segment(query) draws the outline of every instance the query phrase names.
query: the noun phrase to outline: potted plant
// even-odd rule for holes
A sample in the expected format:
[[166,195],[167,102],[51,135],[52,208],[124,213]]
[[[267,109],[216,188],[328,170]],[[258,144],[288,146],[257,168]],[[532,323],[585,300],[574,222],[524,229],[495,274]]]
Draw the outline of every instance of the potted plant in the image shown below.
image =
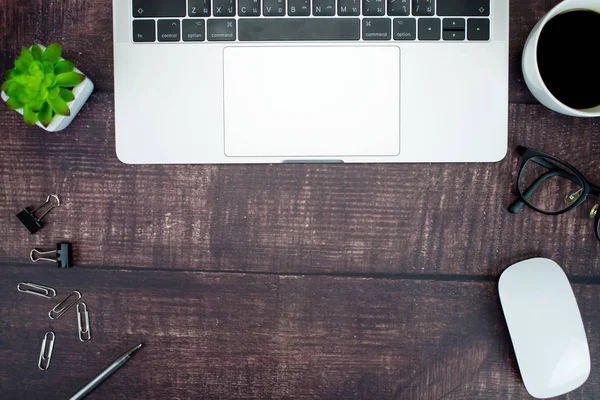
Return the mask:
[[7,106],[23,115],[25,122],[28,126],[36,125],[50,132],[56,132],[65,129],[72,121],[92,93],[94,86],[92,82],[75,67],[72,61],[65,60],[61,57],[62,47],[57,42],[46,47],[36,44],[28,48],[23,46],[20,56],[14,61],[15,68],[7,72],[5,76],[6,80],[1,87],[1,98],[6,102]]

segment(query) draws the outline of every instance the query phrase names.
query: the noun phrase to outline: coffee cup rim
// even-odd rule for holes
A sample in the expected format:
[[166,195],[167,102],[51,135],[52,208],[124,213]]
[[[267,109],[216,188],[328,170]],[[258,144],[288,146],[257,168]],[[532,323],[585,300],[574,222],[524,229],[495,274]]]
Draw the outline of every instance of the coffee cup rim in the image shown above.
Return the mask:
[[546,93],[557,105],[572,115],[587,117],[591,116],[600,117],[600,103],[598,106],[586,109],[579,109],[568,106],[555,97],[553,93],[549,90],[541,76],[538,63],[537,52],[540,35],[548,21],[560,14],[569,11],[586,10],[595,12],[600,14],[600,3],[596,4],[596,8],[591,7],[594,5],[588,0],[565,0],[551,9],[538,23],[539,29],[536,29],[534,34],[531,38],[534,42],[534,50],[533,54],[534,60],[536,78],[538,79]]

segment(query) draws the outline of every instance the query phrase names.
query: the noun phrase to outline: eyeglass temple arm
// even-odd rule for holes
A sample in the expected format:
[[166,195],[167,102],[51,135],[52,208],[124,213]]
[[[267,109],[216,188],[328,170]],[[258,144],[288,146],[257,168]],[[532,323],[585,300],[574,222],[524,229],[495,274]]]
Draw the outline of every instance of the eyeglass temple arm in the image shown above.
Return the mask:
[[[579,183],[579,179],[574,175],[567,172],[561,169],[556,169],[554,165],[553,166],[554,169],[545,173],[537,178],[533,183],[521,196],[526,200],[530,199],[529,198],[545,180],[549,179],[555,176],[560,176],[570,180],[576,183]],[[511,213],[515,213],[519,211],[525,204],[524,199],[519,198],[509,206],[508,211]],[[535,161],[537,163],[546,167],[547,166]]]

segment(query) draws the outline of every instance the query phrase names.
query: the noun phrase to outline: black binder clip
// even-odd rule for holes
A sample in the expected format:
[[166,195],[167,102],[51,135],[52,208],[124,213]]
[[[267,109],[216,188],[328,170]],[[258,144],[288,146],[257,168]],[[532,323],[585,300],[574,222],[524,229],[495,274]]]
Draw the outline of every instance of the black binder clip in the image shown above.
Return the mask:
[[[39,261],[46,261],[53,262],[57,263],[59,268],[70,268],[73,266],[72,255],[72,247],[71,243],[65,242],[60,242],[56,244],[56,250],[53,251],[41,252],[36,249],[31,250],[30,255],[30,259],[35,263]],[[51,255],[49,254],[55,254],[56,258],[52,258],[40,257],[41,256]]]
[[[44,226],[42,220],[51,210],[60,206],[60,200],[57,194],[50,194],[47,198],[46,202],[41,205],[33,210],[28,207],[16,215],[16,216],[21,223],[27,230],[30,234],[34,234],[40,229]],[[47,208],[40,217],[36,217],[35,213],[46,206]]]

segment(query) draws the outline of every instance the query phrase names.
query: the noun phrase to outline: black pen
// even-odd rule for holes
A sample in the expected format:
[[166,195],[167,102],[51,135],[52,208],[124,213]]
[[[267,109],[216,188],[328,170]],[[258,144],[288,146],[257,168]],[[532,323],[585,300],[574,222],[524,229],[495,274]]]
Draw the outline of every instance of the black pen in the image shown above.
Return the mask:
[[99,385],[117,370],[125,364],[143,345],[140,343],[122,355],[107,368],[103,371],[97,376],[89,383],[73,396],[69,400],[78,400],[82,399]]

